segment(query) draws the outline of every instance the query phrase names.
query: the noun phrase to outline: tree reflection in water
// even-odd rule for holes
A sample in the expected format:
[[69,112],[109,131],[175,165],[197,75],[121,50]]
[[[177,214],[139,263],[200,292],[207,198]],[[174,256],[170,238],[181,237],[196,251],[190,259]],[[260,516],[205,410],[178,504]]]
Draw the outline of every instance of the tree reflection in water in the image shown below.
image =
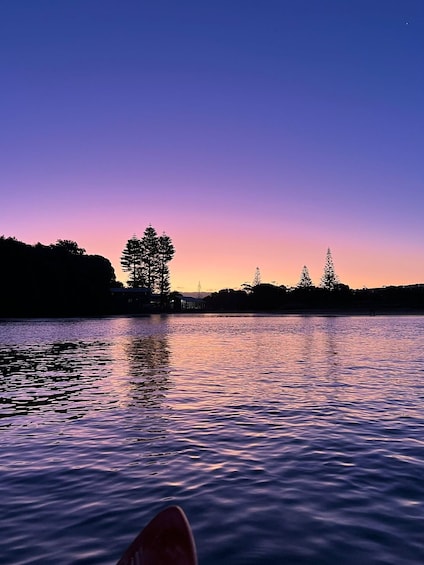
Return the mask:
[[131,398],[130,405],[136,405],[149,408],[158,407],[163,401],[166,395],[166,391],[170,388],[170,352],[167,338],[162,336],[150,336],[146,337],[134,337],[126,346],[126,353],[129,366],[129,370],[131,391],[130,394]]

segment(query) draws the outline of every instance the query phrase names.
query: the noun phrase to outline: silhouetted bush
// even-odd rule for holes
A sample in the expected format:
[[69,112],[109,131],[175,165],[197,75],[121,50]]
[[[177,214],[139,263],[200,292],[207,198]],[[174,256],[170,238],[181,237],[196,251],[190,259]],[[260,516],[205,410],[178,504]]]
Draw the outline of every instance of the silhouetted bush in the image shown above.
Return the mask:
[[286,304],[286,288],[282,286],[277,286],[267,283],[263,283],[253,287],[252,292],[249,297],[252,309],[255,310],[271,310],[282,309]]
[[250,308],[247,292],[241,290],[223,289],[218,292],[216,292],[204,298],[207,310],[216,311],[222,310],[227,311],[235,310],[236,311],[244,311]]
[[0,316],[52,316],[95,315],[107,312],[109,307],[111,285],[116,284],[114,270],[108,259],[97,255],[88,255],[74,242],[60,240],[57,244],[46,246],[39,243],[33,246],[18,241],[14,238],[0,237],[0,264],[3,268],[0,283]]

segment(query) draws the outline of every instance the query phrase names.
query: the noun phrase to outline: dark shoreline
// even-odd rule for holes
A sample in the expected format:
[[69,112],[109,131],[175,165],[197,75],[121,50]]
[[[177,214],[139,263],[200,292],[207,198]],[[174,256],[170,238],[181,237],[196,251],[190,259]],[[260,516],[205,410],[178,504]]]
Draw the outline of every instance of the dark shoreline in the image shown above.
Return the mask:
[[424,309],[411,309],[401,308],[399,309],[382,309],[377,311],[338,309],[323,309],[309,310],[305,309],[281,310],[248,310],[250,311],[232,309],[226,310],[178,311],[180,312],[168,311],[161,312],[155,311],[140,313],[107,313],[99,315],[59,315],[55,316],[43,315],[38,315],[0,316],[0,322],[4,322],[30,320],[46,321],[66,319],[99,319],[122,318],[148,318],[155,315],[166,316],[199,316],[218,315],[241,316],[294,316],[321,317],[349,317],[410,316],[424,316]]

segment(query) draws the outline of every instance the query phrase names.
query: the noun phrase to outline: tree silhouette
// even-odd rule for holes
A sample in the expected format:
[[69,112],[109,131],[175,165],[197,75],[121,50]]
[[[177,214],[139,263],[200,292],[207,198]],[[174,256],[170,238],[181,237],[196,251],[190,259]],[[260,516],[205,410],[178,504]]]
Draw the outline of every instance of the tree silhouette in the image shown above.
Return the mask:
[[261,284],[261,276],[259,267],[256,267],[255,273],[254,276],[252,283],[252,288]]
[[328,247],[326,255],[326,260],[323,275],[321,279],[321,288],[332,291],[339,285],[339,280],[335,272],[334,265],[330,249]]
[[156,265],[158,288],[161,300],[161,304],[163,307],[165,297],[169,294],[170,288],[170,280],[168,263],[172,260],[175,250],[170,237],[164,233],[158,238],[157,245],[157,261]]
[[282,285],[278,286],[268,283],[259,283],[261,284],[255,285],[250,296],[252,306],[254,310],[275,310],[283,307],[286,296],[286,288]]
[[313,287],[312,278],[311,280],[307,266],[305,265],[302,270],[300,279],[297,285],[297,288],[309,288]]
[[131,239],[128,240],[122,253],[120,262],[123,270],[126,272],[131,273],[127,282],[128,286],[135,288],[143,286],[141,266],[141,242],[134,234]]
[[147,287],[153,291],[156,290],[157,274],[158,250],[158,238],[156,230],[150,225],[145,230],[143,236],[140,241],[141,247],[141,261],[142,277]]
[[62,250],[73,255],[83,255],[87,252],[85,249],[78,246],[77,242],[70,240],[66,240],[58,239],[56,243],[50,247],[54,248],[52,249]]
[[114,271],[111,264],[106,258],[96,255],[87,255],[76,243],[69,240],[61,240],[57,243],[46,246],[39,243],[33,246],[20,242],[13,238],[2,238],[0,240],[0,262],[4,274],[0,279],[0,316],[57,316],[102,314],[108,311],[110,304],[110,288],[116,284]]
[[133,288],[145,286],[153,292],[159,293],[161,300],[161,305],[164,306],[165,302],[165,297],[169,294],[170,288],[170,280],[168,263],[174,256],[175,250],[170,237],[164,233],[159,238],[155,229],[150,224],[145,230],[142,238],[138,239],[135,235],[128,241],[122,253],[121,260],[122,269],[130,273],[127,284]]

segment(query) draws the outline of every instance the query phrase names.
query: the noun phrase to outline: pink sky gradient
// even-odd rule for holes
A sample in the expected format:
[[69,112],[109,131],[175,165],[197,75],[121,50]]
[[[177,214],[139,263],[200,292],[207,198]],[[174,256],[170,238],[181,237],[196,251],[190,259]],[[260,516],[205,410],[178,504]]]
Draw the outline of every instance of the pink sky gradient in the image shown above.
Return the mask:
[[382,1],[345,3],[304,1],[298,2],[160,2],[156,6],[132,1],[119,6],[113,1],[34,2],[2,3],[0,16],[4,26],[0,39],[2,88],[0,174],[0,233],[30,243],[52,243],[59,239],[72,239],[89,252],[109,257],[120,280],[126,281],[118,262],[126,242],[134,233],[141,236],[147,224],[167,233],[175,243],[176,255],[170,266],[172,290],[196,291],[199,281],[204,292],[251,283],[257,265],[264,281],[292,286],[298,282],[303,265],[307,265],[314,283],[318,284],[323,271],[326,249],[330,247],[340,280],[353,288],[424,283],[424,234],[422,215],[424,208],[424,3],[410,0],[395,4]]

